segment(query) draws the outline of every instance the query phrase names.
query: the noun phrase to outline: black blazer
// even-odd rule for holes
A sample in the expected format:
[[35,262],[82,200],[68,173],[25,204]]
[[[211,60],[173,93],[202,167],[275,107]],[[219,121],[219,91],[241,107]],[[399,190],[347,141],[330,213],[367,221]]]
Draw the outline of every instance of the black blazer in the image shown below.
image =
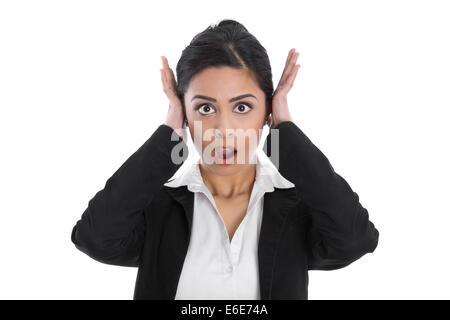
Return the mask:
[[[293,122],[285,121],[277,125],[279,137],[279,172],[296,186],[291,189],[278,189],[264,195],[263,215],[258,248],[258,256],[261,299],[308,299],[308,270],[330,270],[343,268],[366,254],[374,251],[378,244],[379,232],[369,219],[368,212],[360,203],[358,196],[341,176],[335,172],[327,158]],[[184,186],[173,188],[162,185],[182,166],[171,161],[172,148],[183,145],[187,148],[184,141],[177,135],[178,140],[172,142],[171,137],[174,129],[162,123],[150,137],[107,181],[103,189],[97,192],[72,230],[71,240],[78,249],[97,261],[108,264],[138,268],[133,299],[174,299],[180,274],[189,243],[193,212],[194,194]],[[265,140],[264,151],[270,158],[272,130]],[[179,155],[186,159],[189,153],[181,151]]]

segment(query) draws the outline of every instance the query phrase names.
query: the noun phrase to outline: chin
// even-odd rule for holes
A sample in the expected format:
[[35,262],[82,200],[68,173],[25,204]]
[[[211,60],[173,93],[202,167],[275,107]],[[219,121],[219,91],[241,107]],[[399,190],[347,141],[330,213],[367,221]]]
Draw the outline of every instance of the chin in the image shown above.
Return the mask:
[[214,163],[209,163],[203,162],[204,166],[209,170],[219,175],[233,175],[237,173],[241,170],[243,169],[246,164],[246,159],[239,160],[237,156],[235,158],[230,161],[230,163],[222,162],[219,160],[214,159]]
[[242,169],[242,165],[238,164],[234,163],[236,164],[226,164],[228,165],[214,164],[208,165],[208,169],[218,175],[228,176],[229,175],[233,175],[237,173]]

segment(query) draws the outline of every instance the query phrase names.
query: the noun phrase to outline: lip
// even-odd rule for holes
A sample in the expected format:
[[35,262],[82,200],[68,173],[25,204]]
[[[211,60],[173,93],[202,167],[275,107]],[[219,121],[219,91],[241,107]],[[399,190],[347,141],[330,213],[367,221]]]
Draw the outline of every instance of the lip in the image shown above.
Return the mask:
[[216,147],[215,149],[215,153],[216,152],[220,154],[224,152],[223,151],[231,152],[232,151],[234,152],[236,149],[233,147]]
[[[231,164],[235,163],[235,159],[237,154],[237,150],[233,147],[217,147],[214,149],[215,153],[215,157],[217,161],[217,163],[222,164]],[[224,151],[226,152],[233,153],[227,158],[223,158],[223,155]],[[232,163],[229,162],[232,161]]]

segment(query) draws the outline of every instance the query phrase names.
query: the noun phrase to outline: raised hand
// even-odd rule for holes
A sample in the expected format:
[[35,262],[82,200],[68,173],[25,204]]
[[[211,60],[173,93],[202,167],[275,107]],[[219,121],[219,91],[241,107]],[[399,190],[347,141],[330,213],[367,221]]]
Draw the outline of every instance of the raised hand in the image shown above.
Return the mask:
[[161,56],[162,64],[163,68],[160,69],[161,75],[161,79],[163,87],[163,90],[167,97],[169,101],[169,106],[166,118],[165,124],[171,127],[185,140],[185,117],[182,104],[176,92],[176,83],[173,71],[169,66],[167,58],[165,56]]
[[284,121],[292,121],[288,106],[287,99],[287,95],[290,90],[293,86],[300,64],[296,64],[298,57],[301,53],[296,52],[294,47],[289,52],[281,78],[272,98],[272,112],[270,116],[269,127],[272,128],[276,127],[278,124]]

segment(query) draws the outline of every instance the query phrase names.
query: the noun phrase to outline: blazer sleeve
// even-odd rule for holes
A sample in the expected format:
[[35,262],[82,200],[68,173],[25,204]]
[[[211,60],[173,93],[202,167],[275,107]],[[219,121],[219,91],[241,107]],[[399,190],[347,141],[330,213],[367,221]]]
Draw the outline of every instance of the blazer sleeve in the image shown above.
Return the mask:
[[[378,244],[379,232],[369,218],[368,211],[360,204],[358,195],[351,188],[344,178],[335,172],[327,157],[319,150],[296,124],[291,121],[285,121],[278,124],[274,129],[278,129],[279,157],[279,172],[286,178],[294,183],[299,197],[306,209],[306,215],[308,223],[307,240],[308,270],[329,270],[338,269],[346,266],[368,253],[373,252]],[[264,152],[269,155],[272,148],[272,130],[267,137],[264,147]]]
[[[72,229],[71,240],[79,250],[96,260],[103,263],[121,266],[135,267],[139,266],[140,254],[144,241],[145,229],[144,208],[146,208],[163,185],[180,167],[188,155],[187,145],[171,127],[165,124],[161,124],[141,147],[130,156],[111,177],[107,180],[103,189],[97,192],[89,202],[85,211]],[[182,158],[181,163],[174,162],[171,157],[172,149],[180,151],[173,153]]]

